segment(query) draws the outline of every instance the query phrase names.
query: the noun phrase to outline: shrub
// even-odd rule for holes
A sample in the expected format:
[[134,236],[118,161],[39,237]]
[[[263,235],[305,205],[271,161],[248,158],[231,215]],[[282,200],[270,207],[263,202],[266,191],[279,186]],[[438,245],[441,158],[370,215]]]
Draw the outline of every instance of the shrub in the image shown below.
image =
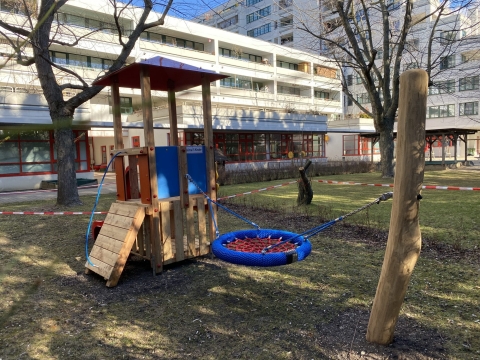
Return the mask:
[[[245,183],[272,181],[295,178],[299,177],[298,163],[273,163],[278,165],[267,168],[247,169],[232,169],[228,170],[223,167],[219,168],[218,172],[219,176],[218,181],[219,185],[231,185]],[[330,161],[326,163],[312,163],[307,172],[307,176],[314,177],[332,175],[360,173],[370,172],[374,170],[374,163],[363,161]]]

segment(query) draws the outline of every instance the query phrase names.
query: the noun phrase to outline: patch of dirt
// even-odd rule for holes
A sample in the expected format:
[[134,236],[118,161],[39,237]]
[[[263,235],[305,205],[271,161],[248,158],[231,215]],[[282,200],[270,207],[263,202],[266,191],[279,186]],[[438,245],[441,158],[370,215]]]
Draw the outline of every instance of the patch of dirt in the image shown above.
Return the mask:
[[367,310],[362,309],[350,310],[340,313],[336,316],[328,323],[324,325],[318,325],[318,331],[321,336],[319,342],[322,347],[330,347],[333,343],[336,348],[332,349],[337,359],[417,359],[421,360],[428,359],[444,359],[446,356],[444,345],[445,339],[435,330],[424,328],[412,319],[405,317],[400,317],[395,328],[395,336],[393,342],[388,346],[382,346],[373,344],[366,341],[365,336],[370,314]]

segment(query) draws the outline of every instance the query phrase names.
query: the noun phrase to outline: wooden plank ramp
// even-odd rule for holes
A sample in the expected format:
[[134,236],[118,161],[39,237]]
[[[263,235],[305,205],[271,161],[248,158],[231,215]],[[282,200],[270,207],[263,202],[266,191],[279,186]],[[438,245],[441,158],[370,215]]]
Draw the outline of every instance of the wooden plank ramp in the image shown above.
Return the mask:
[[107,281],[107,287],[112,287],[117,285],[119,279],[136,238],[139,230],[145,218],[145,206],[136,204],[122,203],[113,203],[92,249],[90,255],[90,261],[95,265],[93,266],[87,261],[85,265],[87,272],[92,271],[104,277]]

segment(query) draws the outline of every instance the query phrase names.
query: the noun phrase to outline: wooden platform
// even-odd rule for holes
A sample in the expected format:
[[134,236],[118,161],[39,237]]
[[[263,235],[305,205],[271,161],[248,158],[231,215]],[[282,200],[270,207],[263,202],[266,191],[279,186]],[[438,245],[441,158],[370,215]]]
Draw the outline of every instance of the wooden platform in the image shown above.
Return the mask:
[[104,277],[107,281],[107,287],[112,287],[117,284],[140,228],[145,218],[145,206],[136,204],[120,203],[113,203],[110,209],[90,254],[90,261],[96,266],[92,266],[87,260],[86,267],[86,272],[94,272]]

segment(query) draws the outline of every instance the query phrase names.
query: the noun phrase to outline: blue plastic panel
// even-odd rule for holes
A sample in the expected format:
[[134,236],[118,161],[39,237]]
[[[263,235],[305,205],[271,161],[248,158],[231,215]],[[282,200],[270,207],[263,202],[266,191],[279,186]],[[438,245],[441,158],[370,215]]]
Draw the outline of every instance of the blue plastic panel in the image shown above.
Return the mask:
[[[178,157],[178,152],[179,148],[176,146],[163,146],[155,148],[158,188],[158,199],[180,196],[179,166]],[[206,155],[204,146],[187,146],[187,161],[188,173],[205,193],[207,184],[206,177]],[[200,193],[193,183],[189,183],[188,189],[190,195]]]

